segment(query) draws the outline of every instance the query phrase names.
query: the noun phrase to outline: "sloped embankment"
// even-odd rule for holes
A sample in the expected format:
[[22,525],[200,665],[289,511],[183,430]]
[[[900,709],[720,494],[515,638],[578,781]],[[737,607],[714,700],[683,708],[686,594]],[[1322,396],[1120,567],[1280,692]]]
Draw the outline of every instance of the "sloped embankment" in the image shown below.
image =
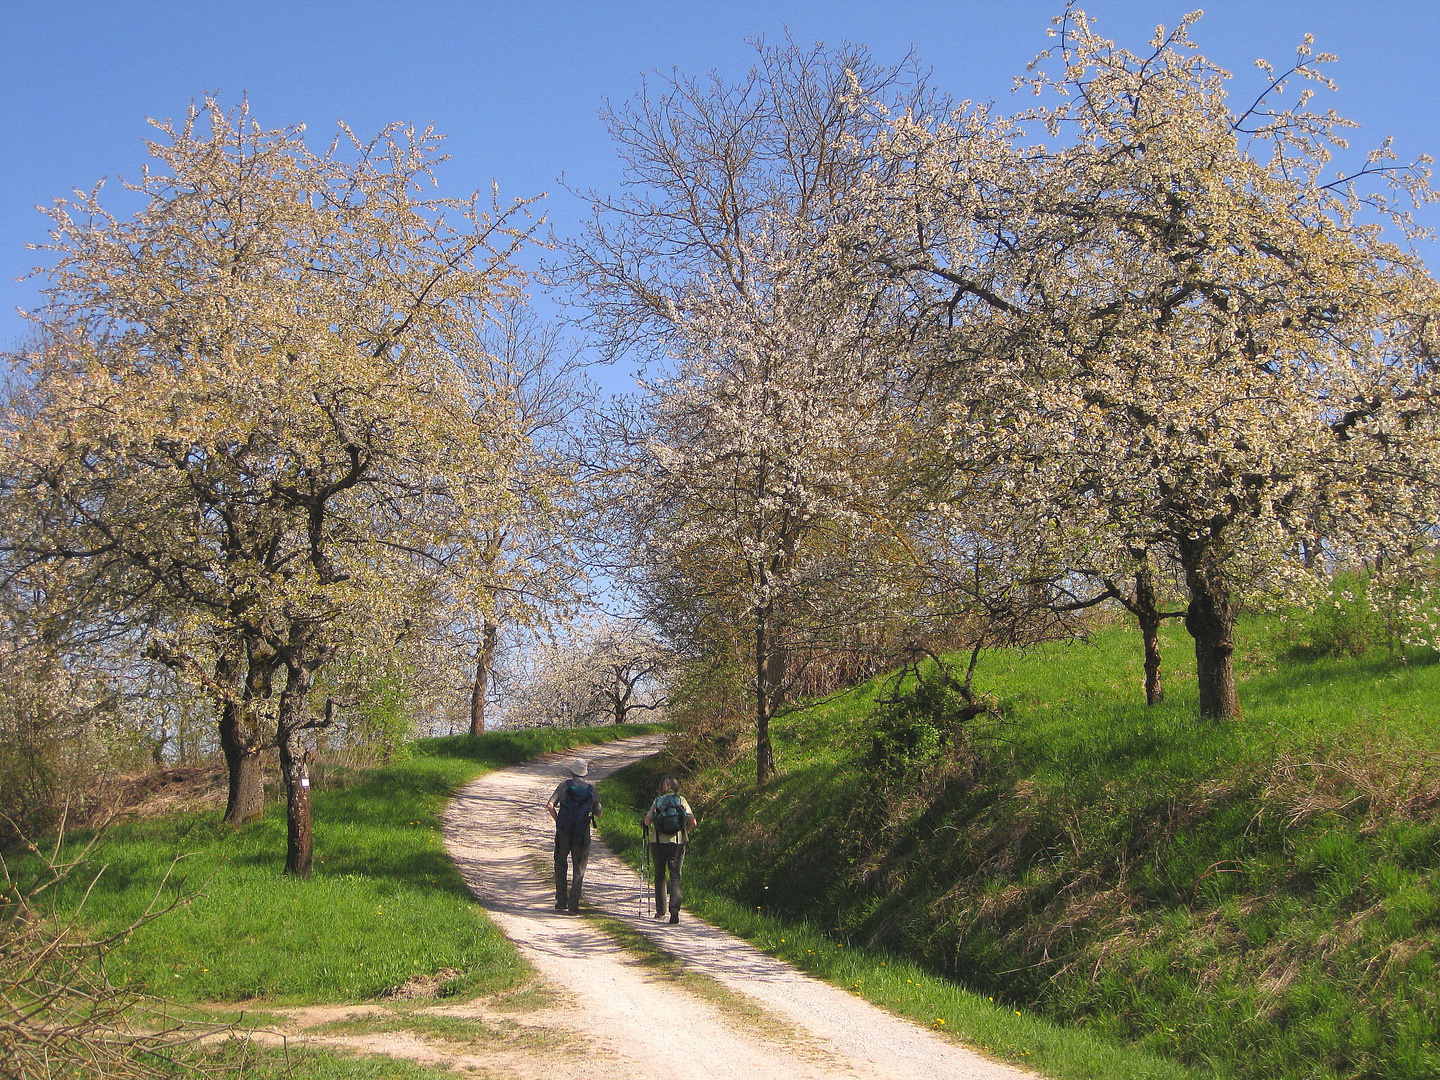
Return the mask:
[[[1003,724],[938,727],[934,740],[892,711],[876,737],[872,686],[790,722],[780,732],[784,775],[755,793],[742,746],[707,731],[673,747],[707,819],[705,857],[694,861],[693,876],[743,902],[821,921],[841,936],[898,950],[987,993],[1240,1077],[1434,1077],[1440,1073],[1440,984],[1434,976],[1440,942],[1440,747],[1415,720],[1433,708],[1435,669],[1406,673],[1415,711],[1396,698],[1395,675],[1376,666],[1312,665],[1289,689],[1283,706],[1255,698],[1244,725],[1202,725],[1184,700],[1148,712],[1107,699],[1094,687],[1066,708],[1048,709],[1017,695]],[[1013,687],[1027,685],[1026,664],[1065,662],[1064,652],[1009,661]],[[1352,717],[1320,701],[1324,691],[1350,700]],[[1382,709],[1364,688],[1388,695]],[[1307,713],[1305,686],[1319,688]]]

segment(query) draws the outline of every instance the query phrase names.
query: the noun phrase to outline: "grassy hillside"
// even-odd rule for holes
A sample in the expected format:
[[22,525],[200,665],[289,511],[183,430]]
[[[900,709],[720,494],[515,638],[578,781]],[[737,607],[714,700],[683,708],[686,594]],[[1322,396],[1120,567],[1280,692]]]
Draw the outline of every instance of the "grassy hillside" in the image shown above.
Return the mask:
[[818,924],[833,940],[889,948],[989,996],[1228,1075],[1250,1078],[1426,1078],[1440,1075],[1440,987],[1435,970],[1440,932],[1440,738],[1440,666],[1434,658],[1305,659],[1302,630],[1278,620],[1252,620],[1241,629],[1244,721],[1220,724],[1195,720],[1193,665],[1183,631],[1172,627],[1167,639],[1167,702],[1152,710],[1143,706],[1138,638],[1125,627],[1102,630],[1090,641],[986,658],[976,684],[1000,705],[1002,721],[959,724],[892,706],[876,730],[878,682],[776,725],[781,776],[757,793],[743,739],[731,747],[711,730],[674,747],[676,760],[699,767],[686,788],[707,823],[690,865],[693,883],[741,907]]

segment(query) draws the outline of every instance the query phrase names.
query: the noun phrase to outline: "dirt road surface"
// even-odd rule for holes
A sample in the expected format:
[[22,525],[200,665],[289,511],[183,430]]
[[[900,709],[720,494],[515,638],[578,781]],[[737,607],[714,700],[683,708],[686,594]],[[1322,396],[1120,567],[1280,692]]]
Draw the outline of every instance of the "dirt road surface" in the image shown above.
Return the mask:
[[[538,1077],[579,1054],[587,1080],[624,1080],[660,1076],[684,1080],[800,1080],[835,1077],[876,1080],[1036,1080],[1036,1075],[986,1058],[945,1037],[799,972],[684,911],[678,927],[641,915],[642,881],[597,839],[592,849],[583,904],[592,915],[578,919],[555,911],[552,879],[553,825],[543,806],[574,755],[552,755],[487,775],[468,785],[449,806],[444,823],[446,845],[474,894],[557,994],[561,1005],[545,1009],[543,1022],[568,1050],[556,1051]],[[643,736],[576,751],[590,760],[589,780],[595,781],[659,749],[662,736]],[[625,947],[602,925],[607,918],[624,924],[679,960],[684,978]],[[508,1075],[530,1074],[512,1057],[501,1068]]]

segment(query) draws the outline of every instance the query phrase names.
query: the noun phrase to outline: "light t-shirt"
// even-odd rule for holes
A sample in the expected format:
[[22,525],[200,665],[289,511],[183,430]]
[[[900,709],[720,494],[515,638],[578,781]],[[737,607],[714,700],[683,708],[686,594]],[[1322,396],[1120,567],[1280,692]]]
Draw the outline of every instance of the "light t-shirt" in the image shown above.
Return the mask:
[[[686,830],[682,829],[679,833],[668,834],[660,832],[656,825],[655,843],[686,843]],[[686,822],[694,817],[693,810],[683,796],[677,794],[682,806]],[[648,813],[652,823],[656,822],[658,807],[659,795],[653,801]]]

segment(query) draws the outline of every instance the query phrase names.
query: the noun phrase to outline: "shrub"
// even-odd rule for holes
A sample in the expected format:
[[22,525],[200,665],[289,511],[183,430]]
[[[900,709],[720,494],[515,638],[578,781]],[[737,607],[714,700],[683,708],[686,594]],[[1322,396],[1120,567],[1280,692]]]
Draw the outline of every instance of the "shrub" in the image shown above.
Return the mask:
[[1313,657],[1360,657],[1377,648],[1384,648],[1393,653],[1399,643],[1388,620],[1371,595],[1368,579],[1360,574],[1340,574],[1332,581],[1329,595],[1318,604],[1305,620],[1302,652]]
[[902,778],[934,762],[946,748],[956,744],[966,723],[982,710],[961,687],[944,678],[918,681],[911,689],[900,692],[882,704],[873,716],[866,765],[880,775],[893,779]]
[[734,666],[697,664],[678,678],[671,692],[667,715],[674,729],[665,752],[672,771],[681,774],[692,774],[708,767],[728,765],[754,744],[745,740],[751,721],[743,688],[743,675]]

